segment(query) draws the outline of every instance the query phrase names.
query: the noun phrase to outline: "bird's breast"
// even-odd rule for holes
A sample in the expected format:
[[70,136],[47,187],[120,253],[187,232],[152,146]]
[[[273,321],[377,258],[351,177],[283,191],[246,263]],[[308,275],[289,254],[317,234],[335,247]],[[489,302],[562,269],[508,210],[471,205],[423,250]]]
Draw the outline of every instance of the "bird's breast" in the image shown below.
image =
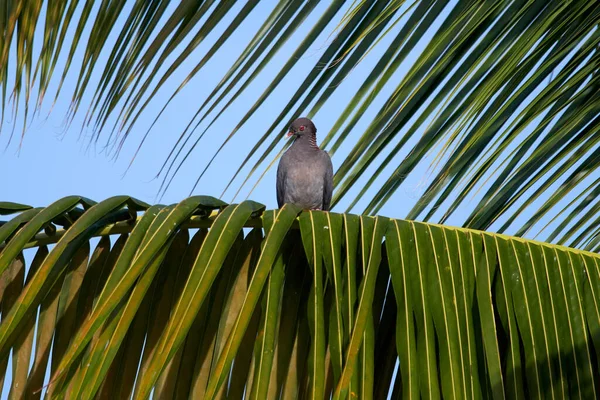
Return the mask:
[[298,166],[288,171],[287,178],[285,184],[286,202],[294,203],[302,206],[307,209],[322,208],[323,190],[323,177],[317,175],[311,174],[311,170],[305,166]]

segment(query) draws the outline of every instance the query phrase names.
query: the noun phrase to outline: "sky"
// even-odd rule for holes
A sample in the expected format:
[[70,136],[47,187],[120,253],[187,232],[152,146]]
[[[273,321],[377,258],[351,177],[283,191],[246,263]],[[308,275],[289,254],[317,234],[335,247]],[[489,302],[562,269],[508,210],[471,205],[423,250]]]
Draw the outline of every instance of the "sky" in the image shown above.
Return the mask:
[[[214,58],[188,83],[151,130],[148,138],[129,169],[129,165],[143,136],[169,96],[224,30],[226,24],[221,24],[195,51],[158,93],[132,131],[118,157],[104,148],[109,129],[102,130],[98,141],[92,144],[92,130],[80,128],[90,101],[84,103],[71,124],[65,125],[65,119],[75,85],[83,49],[79,49],[72,68],[56,104],[51,104],[65,60],[64,51],[55,72],[55,78],[39,113],[27,119],[27,129],[21,143],[24,102],[20,104],[19,117],[15,119],[7,107],[7,117],[0,132],[0,170],[5,171],[0,193],[0,199],[43,207],[64,196],[77,194],[99,201],[114,195],[127,194],[149,203],[175,203],[188,196],[199,173],[221,142],[284,64],[316,18],[323,13],[327,2],[320,2],[288,42],[249,87],[213,125],[177,175],[168,191],[161,197],[157,195],[161,181],[156,175],[171,148],[200,105],[241,51],[272,7],[268,2],[261,2],[241,27]],[[252,118],[240,130],[193,193],[220,197],[226,184],[249,149],[278,112],[280,104],[287,101],[298,82],[323,53],[336,26],[336,21],[328,26],[305,56],[300,59],[290,74]],[[313,119],[318,129],[318,141],[322,139],[346,104],[342,100],[352,96],[361,80],[346,79],[340,86],[329,102]],[[269,171],[255,190],[250,195],[254,180],[234,199],[235,190],[229,190],[222,198],[227,202],[244,200],[247,196],[272,208],[276,208],[275,191],[275,166]],[[417,172],[415,182],[408,182],[394,201],[408,204],[415,201],[422,186]],[[360,77],[373,66],[373,62],[389,42],[391,34],[352,72]],[[353,137],[359,136],[376,111],[374,107],[351,132]],[[389,95],[401,77],[400,72],[377,100],[380,104]],[[351,140],[333,156],[334,167],[340,164]],[[400,217],[406,211],[395,211],[395,206],[384,209],[389,216]],[[92,76],[89,87],[94,89],[100,76],[97,70]],[[406,71],[417,54],[409,56],[401,71]],[[109,48],[100,53],[99,65],[108,58]],[[42,31],[38,28],[37,43],[41,46]],[[348,4],[337,15],[338,21],[347,9]],[[233,17],[231,12],[225,19],[228,23]],[[162,72],[174,57],[166,61]],[[343,202],[336,210],[343,211]],[[12,131],[15,135],[9,142]],[[234,11],[242,6],[236,5]]]

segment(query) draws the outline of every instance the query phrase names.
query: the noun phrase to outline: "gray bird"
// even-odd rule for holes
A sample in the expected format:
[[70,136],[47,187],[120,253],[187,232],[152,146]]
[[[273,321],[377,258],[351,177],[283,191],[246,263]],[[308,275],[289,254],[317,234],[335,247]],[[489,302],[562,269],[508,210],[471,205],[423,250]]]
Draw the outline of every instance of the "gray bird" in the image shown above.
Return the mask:
[[298,118],[291,124],[287,136],[295,136],[293,144],[282,156],[278,166],[276,187],[278,204],[280,208],[286,203],[293,203],[307,210],[329,210],[332,196],[333,184],[333,167],[329,154],[317,147],[316,136],[317,129],[311,120],[307,118]]

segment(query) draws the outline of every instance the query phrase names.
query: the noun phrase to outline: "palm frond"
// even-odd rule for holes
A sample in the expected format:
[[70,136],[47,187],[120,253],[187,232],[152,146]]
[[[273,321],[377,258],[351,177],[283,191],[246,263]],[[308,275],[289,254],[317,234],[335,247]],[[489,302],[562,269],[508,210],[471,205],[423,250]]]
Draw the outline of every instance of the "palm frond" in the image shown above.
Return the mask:
[[392,391],[395,396],[461,398],[597,397],[600,341],[600,256],[594,253],[487,232],[405,220],[301,210],[292,205],[266,212],[263,205],[250,201],[230,205],[206,196],[191,197],[177,204],[149,206],[123,195],[98,202],[74,196],[59,200],[47,208],[29,209],[22,205],[7,205],[15,216],[0,227],[0,374],[11,397],[139,398],[158,397],[252,398],[329,397],[387,398]]
[[[54,102],[63,91],[68,75],[76,83],[70,93],[69,121],[86,110],[83,124],[94,129],[93,141],[104,140],[117,154],[134,127],[151,130],[189,81],[201,79],[212,84],[160,169],[163,180],[160,191],[165,192],[183,164],[196,155],[200,144],[211,136],[221,140],[215,154],[202,156],[204,165],[196,185],[217,167],[217,157],[251,130],[255,144],[223,187],[225,194],[247,193],[264,175],[281,149],[283,131],[292,118],[301,114],[317,119],[332,113],[339,116],[322,140],[337,161],[335,205],[375,215],[412,181],[426,180],[426,189],[416,203],[407,207],[405,217],[443,223],[447,221],[467,227],[550,237],[553,241],[593,249],[598,245],[598,224],[587,215],[598,207],[586,199],[596,188],[590,179],[597,170],[599,87],[599,34],[600,8],[595,2],[499,1],[393,1],[357,2],[281,1],[268,6],[251,3],[184,1],[172,6],[167,0],[87,3],[86,1],[6,1],[0,12],[0,27],[5,39],[0,46],[0,79],[3,115],[11,103],[15,119],[24,121],[38,110],[52,87]],[[208,76],[206,70],[226,44],[236,41],[244,44],[228,68],[220,68],[223,76]],[[159,101],[162,112],[148,117],[148,105]],[[426,165],[431,166],[432,179],[414,175]],[[224,121],[227,131],[222,135],[211,128]],[[36,37],[43,37],[41,49],[33,46]],[[231,118],[232,106],[243,111]],[[52,78],[63,61],[60,78]],[[280,60],[285,61],[280,68],[269,68]],[[563,200],[575,197],[580,200],[571,204]],[[310,57],[318,48],[319,57]]]

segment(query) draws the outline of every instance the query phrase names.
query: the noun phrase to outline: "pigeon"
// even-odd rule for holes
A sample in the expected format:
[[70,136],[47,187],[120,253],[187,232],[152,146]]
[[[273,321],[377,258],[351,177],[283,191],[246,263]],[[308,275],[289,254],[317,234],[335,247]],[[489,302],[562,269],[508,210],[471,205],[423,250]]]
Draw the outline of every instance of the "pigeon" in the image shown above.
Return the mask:
[[294,136],[294,142],[283,155],[278,165],[276,187],[277,201],[280,208],[286,203],[291,203],[299,206],[306,210],[318,210],[329,211],[333,187],[333,166],[329,154],[317,147],[316,136],[317,129],[311,120],[307,118],[297,118],[290,126],[287,136]]

